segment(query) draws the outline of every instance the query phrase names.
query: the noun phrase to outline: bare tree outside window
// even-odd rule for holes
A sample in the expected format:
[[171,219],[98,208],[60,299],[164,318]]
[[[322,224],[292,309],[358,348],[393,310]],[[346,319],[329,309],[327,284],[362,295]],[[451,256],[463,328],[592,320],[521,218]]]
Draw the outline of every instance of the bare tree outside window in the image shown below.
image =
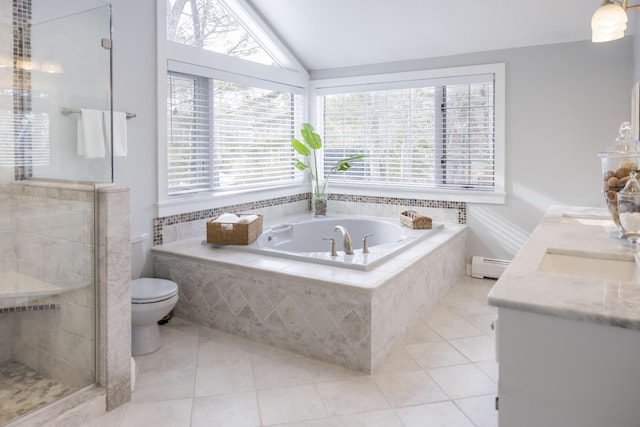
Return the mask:
[[276,62],[249,31],[245,29],[237,18],[218,0],[167,0],[167,39],[175,42],[268,65],[279,66]]

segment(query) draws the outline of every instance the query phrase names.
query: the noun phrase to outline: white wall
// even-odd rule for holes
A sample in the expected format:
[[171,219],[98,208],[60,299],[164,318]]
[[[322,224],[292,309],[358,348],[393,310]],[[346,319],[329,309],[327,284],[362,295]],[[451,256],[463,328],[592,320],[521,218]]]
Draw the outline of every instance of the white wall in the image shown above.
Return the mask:
[[128,157],[114,159],[114,180],[116,185],[130,187],[131,207],[131,234],[149,233],[152,237],[152,222],[156,214],[156,192],[157,147],[156,112],[157,101],[156,86],[156,0],[111,0],[112,8],[113,42],[113,110],[135,113],[136,117],[128,121]]
[[[634,81],[640,81],[640,31],[635,31],[633,37],[634,43],[633,47],[634,69]],[[640,28],[640,11],[636,11],[634,14],[635,18],[634,19],[634,28]]]
[[[508,195],[506,205],[468,205],[468,223],[471,229],[467,253],[510,259],[514,256],[549,206],[556,204],[602,206],[599,153],[612,142],[621,121],[629,120],[631,87],[633,80],[633,41],[630,36],[618,41],[595,45],[591,41],[480,53],[347,69],[319,70],[311,73],[313,79],[356,75],[360,73],[404,71],[498,62],[505,62],[507,73],[506,179]],[[112,0],[113,9],[114,69],[114,109],[137,113],[137,118],[129,121],[129,156],[115,162],[115,183],[131,188],[132,233],[151,232],[152,220],[156,215],[156,165],[155,20],[155,0]]]

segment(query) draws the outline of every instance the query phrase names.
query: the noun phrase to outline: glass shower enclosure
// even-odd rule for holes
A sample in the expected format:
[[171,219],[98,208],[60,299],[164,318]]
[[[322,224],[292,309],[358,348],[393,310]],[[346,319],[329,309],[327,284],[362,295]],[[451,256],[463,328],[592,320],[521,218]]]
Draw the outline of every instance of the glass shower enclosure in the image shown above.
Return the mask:
[[[111,5],[95,0],[0,0],[0,150],[0,425],[4,425],[96,383],[97,361],[97,315],[99,304],[96,288],[96,185],[112,182],[112,158],[109,132],[111,128]],[[91,110],[93,122],[82,122],[84,110]]]

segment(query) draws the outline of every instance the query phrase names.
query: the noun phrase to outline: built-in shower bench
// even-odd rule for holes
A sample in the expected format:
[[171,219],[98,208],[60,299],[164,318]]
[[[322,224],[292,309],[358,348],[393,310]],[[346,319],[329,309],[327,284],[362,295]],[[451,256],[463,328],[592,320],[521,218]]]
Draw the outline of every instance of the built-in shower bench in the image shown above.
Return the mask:
[[15,271],[0,272],[0,313],[43,310],[48,309],[55,309],[59,308],[59,304],[48,303],[36,304],[30,304],[34,299],[59,294],[65,290],[61,287],[35,278]]

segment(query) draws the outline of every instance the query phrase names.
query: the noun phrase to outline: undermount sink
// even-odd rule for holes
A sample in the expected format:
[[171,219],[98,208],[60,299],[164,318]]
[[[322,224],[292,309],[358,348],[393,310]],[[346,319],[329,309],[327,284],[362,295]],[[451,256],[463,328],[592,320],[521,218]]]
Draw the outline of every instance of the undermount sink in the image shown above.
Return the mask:
[[573,253],[556,250],[548,249],[544,256],[538,271],[595,279],[599,279],[628,282],[640,282],[640,275],[637,270],[635,258],[631,255],[627,257],[608,257],[604,254],[584,253]]

